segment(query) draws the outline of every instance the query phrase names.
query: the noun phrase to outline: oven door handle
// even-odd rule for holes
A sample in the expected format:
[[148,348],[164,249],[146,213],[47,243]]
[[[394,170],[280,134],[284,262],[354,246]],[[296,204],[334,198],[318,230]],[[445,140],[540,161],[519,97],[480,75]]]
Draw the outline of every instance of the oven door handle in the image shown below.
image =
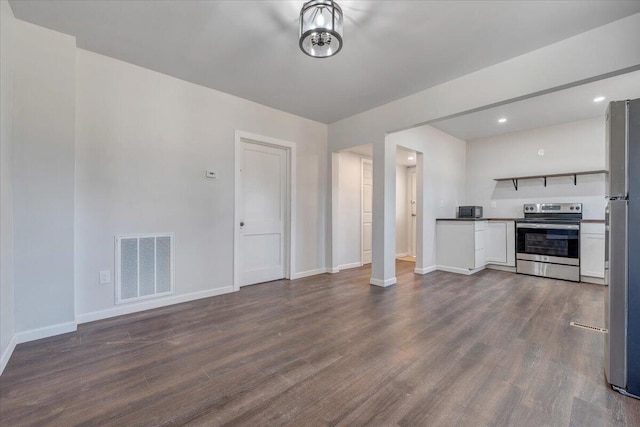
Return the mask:
[[518,223],[516,228],[540,229],[548,229],[569,230],[579,230],[579,224],[552,224],[530,223]]

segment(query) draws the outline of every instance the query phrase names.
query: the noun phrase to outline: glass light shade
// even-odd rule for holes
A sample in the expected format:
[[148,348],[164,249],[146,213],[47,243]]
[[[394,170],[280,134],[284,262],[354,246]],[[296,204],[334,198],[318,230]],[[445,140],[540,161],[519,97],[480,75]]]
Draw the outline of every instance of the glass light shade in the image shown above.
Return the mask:
[[318,58],[324,58],[332,56],[336,54],[341,50],[343,43],[343,14],[341,9],[333,0],[312,0],[303,5],[300,15],[300,34],[299,45],[302,51],[310,56]]

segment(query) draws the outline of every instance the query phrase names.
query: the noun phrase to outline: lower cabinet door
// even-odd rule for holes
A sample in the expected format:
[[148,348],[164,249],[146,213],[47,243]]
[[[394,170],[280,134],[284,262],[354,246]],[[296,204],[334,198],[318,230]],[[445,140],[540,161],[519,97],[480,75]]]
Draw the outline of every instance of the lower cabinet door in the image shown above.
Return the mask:
[[603,234],[582,233],[581,238],[581,252],[580,257],[581,271],[581,275],[600,278],[604,278],[605,239]]
[[488,224],[488,232],[486,260],[489,263],[507,264],[507,222],[500,222],[490,221]]

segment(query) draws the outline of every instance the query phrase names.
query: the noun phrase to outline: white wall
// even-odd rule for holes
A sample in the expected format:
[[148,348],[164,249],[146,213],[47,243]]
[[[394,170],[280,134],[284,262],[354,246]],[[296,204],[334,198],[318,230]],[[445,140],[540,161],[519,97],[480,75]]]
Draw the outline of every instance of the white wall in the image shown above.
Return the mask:
[[[467,145],[467,204],[484,206],[484,217],[523,217],[522,207],[524,203],[548,202],[579,202],[584,204],[584,218],[603,219],[606,204],[604,200],[604,175],[577,176],[578,184],[574,186],[573,177],[549,178],[545,188],[542,180],[520,180],[517,192],[510,181],[496,182],[494,178],[605,169],[605,118],[597,118],[469,141]],[[544,149],[544,156],[538,156],[538,149]],[[493,201],[497,207],[490,206]]]
[[16,19],[14,39],[13,110],[14,160],[13,168],[14,202],[14,272],[15,294],[15,330],[21,332],[64,325],[75,328],[74,303],[74,154],[75,118],[75,38]]
[[423,268],[429,268],[436,265],[435,250],[435,224],[436,218],[455,216],[455,207],[465,200],[465,181],[466,145],[465,141],[454,137],[430,126],[427,125],[387,135],[387,143],[399,145],[413,150],[422,153],[423,165],[423,198],[422,202],[423,216],[423,252],[421,261]]
[[409,252],[408,227],[408,217],[409,213],[408,206],[409,201],[408,196],[408,181],[407,166],[397,165],[396,168],[396,254],[401,255],[407,255]]
[[[87,51],[77,49],[76,212],[76,309],[80,320],[95,318],[95,312],[109,313],[114,307],[114,286],[98,284],[98,271],[114,267],[114,235],[159,232],[175,232],[175,266],[176,294],[183,295],[231,290],[233,269],[234,191],[234,131],[239,130],[295,142],[297,146],[296,264],[293,269],[295,273],[324,270],[324,216],[327,176],[327,126],[242,99]],[[217,180],[206,180],[203,173],[207,168],[217,172]]]
[[1,374],[12,350],[12,341],[14,333],[14,288],[13,265],[13,169],[13,115],[12,100],[13,36],[15,19],[9,4],[6,0],[1,0],[0,5],[0,168],[0,372]]

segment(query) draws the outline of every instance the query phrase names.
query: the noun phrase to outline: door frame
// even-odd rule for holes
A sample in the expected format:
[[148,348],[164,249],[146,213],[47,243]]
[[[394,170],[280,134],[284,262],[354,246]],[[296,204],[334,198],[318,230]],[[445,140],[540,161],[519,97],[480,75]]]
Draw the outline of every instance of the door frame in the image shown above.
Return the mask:
[[285,206],[285,237],[284,241],[285,245],[284,251],[285,255],[285,278],[290,280],[293,275],[293,267],[295,263],[295,241],[296,219],[295,209],[296,203],[296,143],[288,141],[247,132],[235,130],[234,182],[234,216],[233,273],[233,288],[235,292],[240,289],[239,278],[239,247],[240,235],[239,230],[241,196],[239,192],[240,172],[240,161],[243,142],[272,147],[285,150],[286,154],[286,180],[285,187],[287,191]]
[[[408,216],[408,222],[407,226],[408,230],[408,252],[409,256],[416,257],[417,247],[417,235],[416,231],[417,225],[417,165],[407,167],[407,189],[408,211],[407,218]],[[415,218],[412,213],[413,207],[411,201],[414,200],[416,215]],[[412,185],[416,194],[416,198],[413,199]],[[416,223],[414,226],[414,218]],[[413,178],[413,183],[411,182]]]
[[[364,184],[364,167],[365,163],[371,164],[371,166],[373,162],[371,158],[361,157],[361,162],[360,179],[361,177],[360,186],[360,224],[360,266],[365,265],[363,256],[364,242]],[[372,247],[372,258],[373,256],[373,245]]]

